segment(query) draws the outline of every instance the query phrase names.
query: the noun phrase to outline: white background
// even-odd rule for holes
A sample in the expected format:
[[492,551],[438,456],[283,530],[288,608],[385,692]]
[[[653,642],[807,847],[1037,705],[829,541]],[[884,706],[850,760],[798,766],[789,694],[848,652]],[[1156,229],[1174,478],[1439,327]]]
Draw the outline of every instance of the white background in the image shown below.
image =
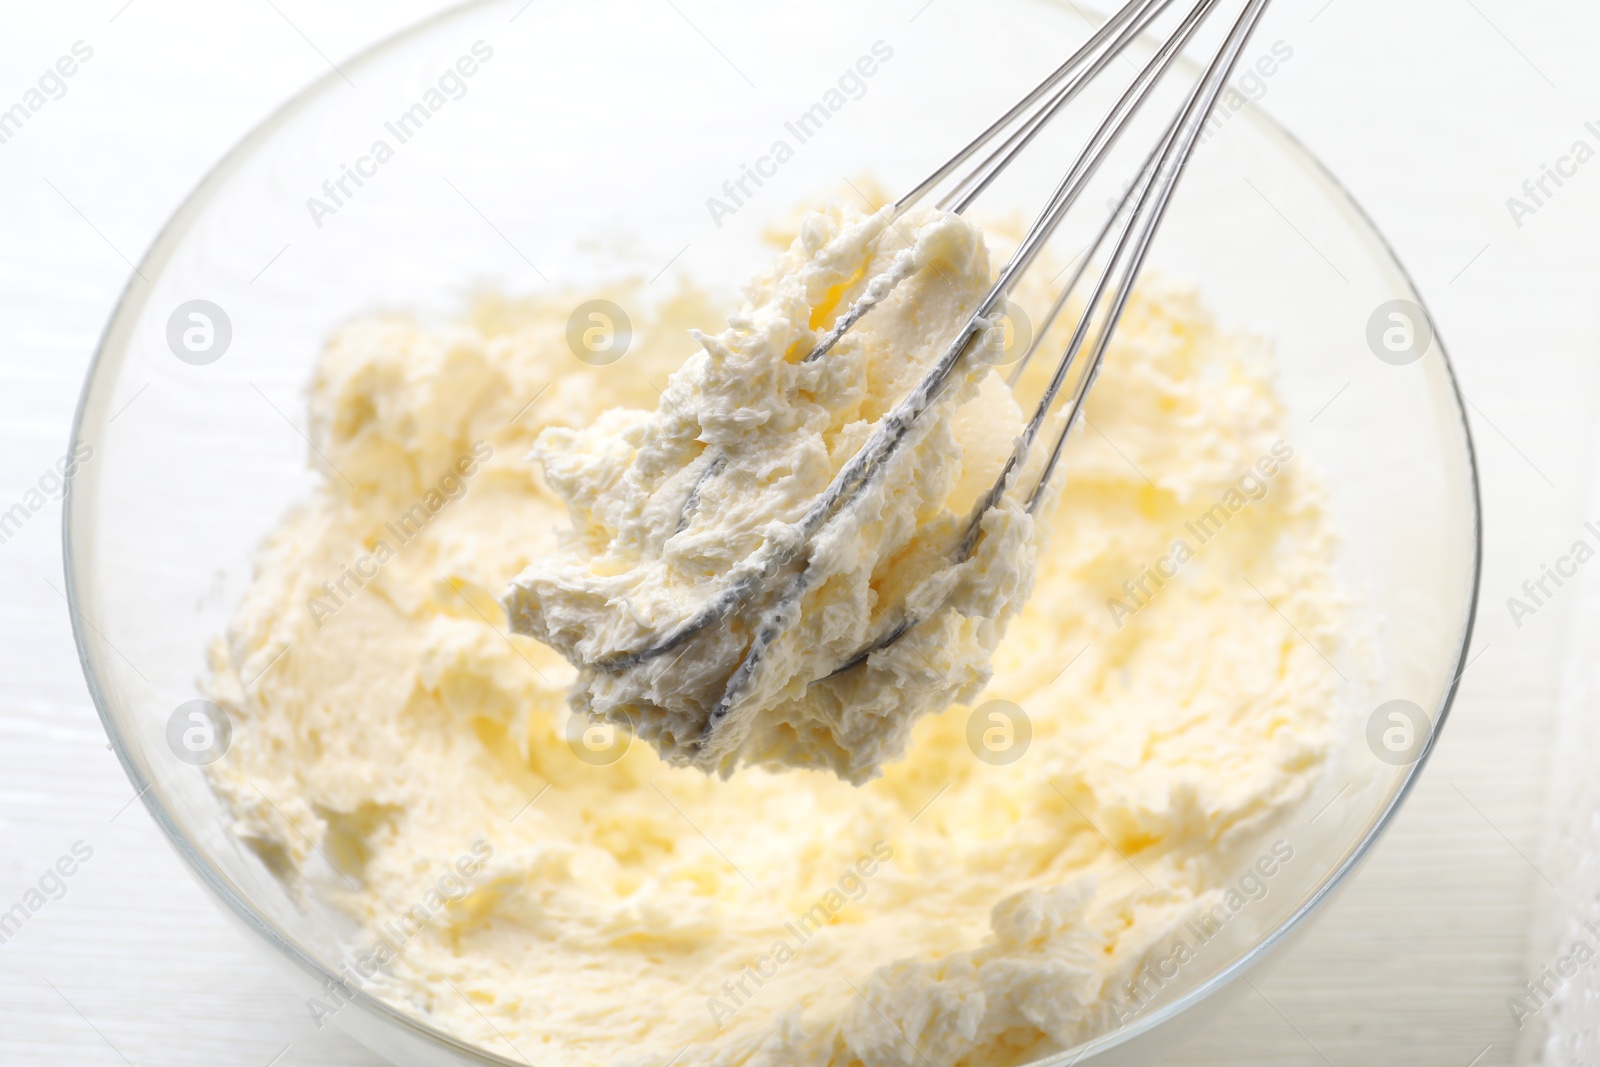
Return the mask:
[[[1258,40],[1286,39],[1296,50],[1261,103],[1309,143],[1370,211],[1416,277],[1457,362],[1484,468],[1488,550],[1475,660],[1434,762],[1377,855],[1292,955],[1173,1062],[1200,1065],[1510,1064],[1518,1036],[1504,1003],[1525,977],[1559,669],[1573,593],[1514,627],[1504,601],[1570,544],[1600,508],[1588,495],[1600,317],[1600,160],[1589,164],[1519,229],[1505,201],[1582,137],[1600,146],[1600,63],[1600,6],[1569,0],[1279,0]],[[99,333],[136,259],[199,177],[276,104],[338,61],[442,5],[424,0],[103,1],[41,5],[5,0],[0,9],[0,104],[9,105],[77,39],[94,47],[94,57],[0,154],[0,511],[14,503],[64,451],[76,395]],[[0,1063],[279,1065],[377,1063],[332,1027],[318,1031],[302,1005],[213,910],[154,827],[108,749],[73,653],[61,578],[58,505],[52,504],[0,549],[0,907],[7,906],[78,839],[95,849],[68,889],[0,950]],[[715,25],[694,26],[695,0],[673,0],[684,18],[680,39],[662,42],[692,63],[717,63]],[[905,4],[907,18],[945,18],[935,1]]]

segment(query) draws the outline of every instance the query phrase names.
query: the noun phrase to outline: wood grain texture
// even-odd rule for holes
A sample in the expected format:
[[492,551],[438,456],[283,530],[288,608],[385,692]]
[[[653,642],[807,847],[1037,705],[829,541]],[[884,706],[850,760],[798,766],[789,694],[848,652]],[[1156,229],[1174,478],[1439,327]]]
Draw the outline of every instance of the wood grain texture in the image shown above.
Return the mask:
[[[1171,1062],[1188,1066],[1412,1064],[1489,1067],[1511,1063],[1517,1035],[1504,1003],[1529,972],[1528,940],[1548,773],[1560,659],[1573,595],[1515,628],[1503,602],[1576,536],[1586,512],[1600,336],[1600,161],[1579,173],[1519,228],[1505,202],[1600,119],[1600,72],[1589,51],[1600,34],[1600,8],[1570,0],[1518,5],[1506,0],[1279,0],[1261,39],[1290,41],[1296,52],[1263,99],[1352,188],[1415,274],[1458,364],[1483,464],[1488,547],[1476,658],[1433,766],[1370,863],[1295,951]],[[52,502],[0,549],[0,904],[7,906],[78,840],[94,850],[66,887],[0,950],[0,1064],[352,1065],[378,1062],[332,1028],[317,1030],[302,1005],[212,909],[155,829],[108,750],[73,653],[60,575],[59,507]],[[134,260],[206,168],[280,100],[341,58],[437,6],[422,0],[205,4],[172,0],[32,5],[6,0],[0,46],[0,103],[7,104],[77,39],[96,49],[66,92],[0,148],[5,237],[0,243],[0,508],[18,499],[64,452],[73,405],[97,337]],[[874,16],[910,19],[923,4],[893,0]],[[918,19],[943,17],[935,0]]]

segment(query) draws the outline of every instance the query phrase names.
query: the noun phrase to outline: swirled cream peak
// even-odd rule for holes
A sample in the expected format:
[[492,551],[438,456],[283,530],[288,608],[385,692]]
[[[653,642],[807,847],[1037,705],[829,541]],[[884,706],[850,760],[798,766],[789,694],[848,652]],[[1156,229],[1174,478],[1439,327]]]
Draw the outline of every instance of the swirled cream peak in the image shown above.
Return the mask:
[[[902,753],[915,720],[975,696],[991,678],[990,658],[1007,623],[1032,589],[1038,530],[1015,501],[987,511],[974,552],[960,551],[975,500],[996,478],[1022,425],[1021,411],[991,365],[970,357],[883,467],[804,548],[800,520],[960,331],[991,284],[991,266],[983,236],[959,216],[930,210],[862,215],[837,209],[808,214],[788,251],[746,287],[746,301],[719,335],[694,334],[700,348],[669,380],[654,410],[616,407],[585,427],[546,429],[533,451],[574,524],[556,553],[536,559],[512,584],[504,603],[514,630],[552,645],[580,670],[570,695],[575,711],[637,732],[670,761],[728,775],[747,762],[821,768],[860,784]],[[828,351],[809,359],[821,336],[860,299],[873,308]],[[671,641],[731,586],[747,591],[738,604],[681,640]],[[774,613],[785,625],[769,647],[756,639]],[[902,637],[885,646],[882,639],[909,624]]]

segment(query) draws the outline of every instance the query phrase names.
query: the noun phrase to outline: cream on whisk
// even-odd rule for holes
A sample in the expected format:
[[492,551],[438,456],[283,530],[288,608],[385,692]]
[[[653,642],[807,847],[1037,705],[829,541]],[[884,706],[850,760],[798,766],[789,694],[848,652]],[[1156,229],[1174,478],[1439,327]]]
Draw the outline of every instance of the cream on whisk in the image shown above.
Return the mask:
[[[901,753],[918,718],[974,697],[990,679],[990,654],[1032,588],[1040,529],[1019,501],[1009,500],[983,514],[974,552],[960,552],[975,502],[999,474],[1024,423],[1010,390],[982,357],[967,360],[882,469],[802,551],[796,524],[967,323],[992,283],[989,256],[981,233],[957,215],[930,210],[863,215],[837,207],[808,216],[788,251],[746,287],[744,306],[670,378],[654,411],[615,408],[584,428],[548,428],[534,447],[549,484],[568,504],[573,525],[559,552],[537,560],[512,583],[504,601],[513,629],[555,647],[580,670],[569,696],[575,711],[634,730],[671,761],[729,775],[742,763],[824,768],[853,783],[867,781]],[[820,358],[806,359],[839,315],[864,298],[874,309]],[[747,583],[753,604],[692,629],[696,615],[738,581]],[[788,612],[785,626],[756,662],[750,655],[764,612]],[[780,600],[784,588],[797,590],[791,606]]]

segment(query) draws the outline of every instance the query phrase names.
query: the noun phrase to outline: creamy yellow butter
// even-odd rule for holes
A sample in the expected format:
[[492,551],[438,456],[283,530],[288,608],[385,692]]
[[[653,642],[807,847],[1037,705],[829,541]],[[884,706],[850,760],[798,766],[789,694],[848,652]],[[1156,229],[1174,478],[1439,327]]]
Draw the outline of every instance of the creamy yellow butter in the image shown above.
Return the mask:
[[[1307,794],[1329,748],[1336,675],[1284,620],[1325,650],[1336,648],[1343,614],[1327,521],[1307,461],[1292,447],[1261,343],[1219,332],[1190,288],[1150,279],[1135,297],[1069,452],[1052,538],[1038,558],[1033,595],[992,654],[993,678],[975,701],[915,720],[905,754],[859,788],[826,771],[744,769],[726,781],[664,762],[649,745],[571,717],[565,699],[575,671],[546,644],[510,632],[498,600],[509,579],[556,552],[571,515],[528,456],[544,431],[580,433],[614,407],[656,410],[670,374],[700,347],[685,331],[716,321],[706,299],[689,290],[654,310],[628,289],[611,295],[635,311],[635,348],[607,368],[578,363],[563,340],[573,299],[488,302],[451,328],[386,318],[349,326],[330,342],[311,387],[309,411],[322,485],[272,536],[230,631],[213,651],[209,691],[235,718],[234,748],[210,770],[240,837],[293,888],[335,902],[365,931],[350,948],[352,980],[440,1027],[506,1057],[540,1063],[653,1065],[1004,1065],[1099,1034],[1143,1010],[1129,986],[1188,923],[1239,893],[1238,874],[1218,856],[1260,833]],[[845,227],[859,216],[833,208],[812,226]]]
[[[670,379],[654,410],[614,409],[582,429],[547,428],[534,453],[574,521],[560,548],[515,578],[505,601],[512,628],[559,649],[580,671],[571,693],[575,709],[647,739],[669,761],[730,775],[741,762],[823,768],[859,785],[902,754],[915,720],[982,692],[994,647],[1031,590],[1040,533],[1024,506],[1028,485],[984,513],[971,555],[962,550],[977,500],[998,478],[1025,420],[980,339],[934,403],[909,426],[898,449],[807,542],[802,524],[872,434],[953,342],[990,286],[992,272],[982,235],[960,216],[920,208],[896,219],[889,210],[849,220],[814,212],[787,253],[746,287],[746,303],[718,336],[694,335],[702,347]],[[863,297],[874,307],[830,351],[817,352],[821,335]],[[714,624],[685,629],[730,589],[738,598]],[[660,653],[619,666],[606,663],[654,647]]]

